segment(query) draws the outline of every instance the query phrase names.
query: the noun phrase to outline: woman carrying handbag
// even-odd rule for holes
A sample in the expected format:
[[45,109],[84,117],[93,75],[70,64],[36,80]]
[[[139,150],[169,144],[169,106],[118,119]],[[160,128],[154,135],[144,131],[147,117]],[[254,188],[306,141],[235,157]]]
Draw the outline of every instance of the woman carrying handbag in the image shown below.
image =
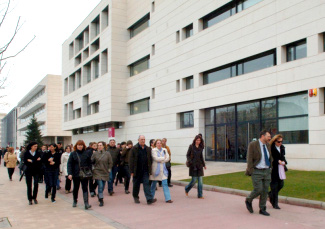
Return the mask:
[[286,170],[286,166],[287,162],[285,158],[285,148],[283,144],[283,135],[279,134],[273,137],[270,142],[271,147],[271,151],[273,159],[273,163],[271,177],[271,182],[270,184],[271,190],[268,194],[270,199],[270,201],[274,209],[281,209],[278,205],[278,195],[279,191],[283,188],[284,184],[285,174],[284,170]]
[[92,207],[90,206],[88,200],[88,188],[89,180],[92,176],[91,169],[92,166],[91,157],[92,156],[90,152],[86,150],[86,146],[83,140],[78,140],[74,147],[74,152],[72,152],[69,158],[68,163],[68,178],[73,181],[73,207],[77,206],[79,188],[81,183],[83,193],[83,197],[86,210]]

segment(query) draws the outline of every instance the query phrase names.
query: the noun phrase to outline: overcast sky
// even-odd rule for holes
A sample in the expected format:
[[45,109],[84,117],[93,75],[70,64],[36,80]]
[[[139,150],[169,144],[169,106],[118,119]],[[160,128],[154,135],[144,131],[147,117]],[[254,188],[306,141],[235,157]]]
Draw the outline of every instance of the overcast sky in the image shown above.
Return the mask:
[[[95,7],[99,4],[100,0],[12,0],[9,14],[0,29],[0,45],[2,46],[10,39],[19,16],[22,26],[10,47],[6,55],[14,54],[27,44],[36,35],[35,40],[21,53],[17,57],[8,60],[5,68],[1,73],[0,77],[8,76],[6,89],[0,89],[0,95],[7,95],[5,98],[0,100],[0,112],[8,112],[44,77],[48,74],[56,74],[61,75],[62,58],[61,56],[63,43],[81,23]],[[0,0],[0,14],[3,16],[8,0]],[[3,106],[3,101],[9,104]]]

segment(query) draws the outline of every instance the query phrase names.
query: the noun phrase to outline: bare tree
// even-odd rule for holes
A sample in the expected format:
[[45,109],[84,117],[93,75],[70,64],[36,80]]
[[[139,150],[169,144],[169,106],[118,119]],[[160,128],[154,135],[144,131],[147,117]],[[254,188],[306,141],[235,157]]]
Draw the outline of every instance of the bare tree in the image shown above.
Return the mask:
[[[2,76],[2,71],[6,65],[8,59],[16,57],[18,55],[25,50],[30,43],[35,39],[35,35],[29,42],[27,42],[25,46],[15,53],[11,55],[6,55],[9,48],[22,26],[20,22],[20,18],[19,16],[13,34],[8,35],[7,43],[6,41],[5,44],[0,44],[0,91],[5,89],[8,78],[8,75],[4,76]],[[1,19],[0,24],[0,30],[3,23],[4,23],[9,11],[11,0],[8,0],[8,2],[5,8],[1,10],[0,9],[0,13],[4,11],[4,13]],[[7,95],[5,95],[1,93],[0,96],[0,100],[1,100]],[[1,101],[0,104],[4,105],[7,103],[5,103]]]

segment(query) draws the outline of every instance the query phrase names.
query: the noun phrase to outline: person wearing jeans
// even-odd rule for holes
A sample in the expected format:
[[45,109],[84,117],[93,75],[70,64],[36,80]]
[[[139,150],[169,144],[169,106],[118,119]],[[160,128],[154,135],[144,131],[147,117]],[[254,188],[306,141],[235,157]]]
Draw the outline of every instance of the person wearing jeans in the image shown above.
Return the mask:
[[104,206],[104,204],[103,197],[104,199],[103,192],[105,187],[105,183],[109,180],[109,176],[112,165],[113,164],[111,156],[109,152],[106,152],[106,146],[105,142],[100,141],[99,143],[98,141],[98,151],[94,152],[91,158],[91,159],[93,166],[93,179],[97,181],[98,187],[98,199],[100,203],[99,205],[100,207]]
[[157,139],[154,144],[155,148],[153,149],[151,154],[152,156],[152,170],[150,178],[151,182],[152,180],[151,189],[151,193],[153,197],[155,196],[155,192],[157,183],[158,181],[162,181],[162,185],[164,193],[166,203],[172,203],[171,197],[168,185],[168,171],[166,167],[166,162],[169,162],[169,155],[166,148],[162,148],[162,141],[159,139]]
[[205,162],[203,158],[204,141],[200,135],[197,135],[190,146],[189,147],[187,154],[187,161],[186,163],[189,168],[189,174],[192,178],[191,182],[185,187],[185,193],[187,197],[189,192],[190,191],[197,181],[198,181],[198,198],[203,199],[204,199],[202,191],[203,187],[202,176],[203,178],[204,174],[203,168],[206,169]]

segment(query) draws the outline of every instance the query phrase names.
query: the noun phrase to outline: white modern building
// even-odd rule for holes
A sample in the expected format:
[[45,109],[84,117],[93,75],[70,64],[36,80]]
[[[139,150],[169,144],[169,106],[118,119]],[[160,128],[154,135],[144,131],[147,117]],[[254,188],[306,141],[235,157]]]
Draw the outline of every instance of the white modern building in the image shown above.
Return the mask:
[[40,128],[43,138],[43,143],[46,144],[61,142],[65,145],[71,143],[71,131],[63,131],[62,128],[62,83],[61,76],[57,75],[46,75],[23,99],[18,102],[17,109],[17,146],[19,147],[25,145],[27,125],[29,124],[32,117],[35,116],[40,126]]
[[5,134],[3,133],[7,130],[4,130],[4,126],[5,127],[2,123],[4,122],[2,122],[5,117],[7,114],[5,113],[0,113],[0,146],[2,147],[3,144],[7,144],[4,142],[3,143],[4,137],[1,137]]
[[[321,0],[297,0],[293,1],[273,0],[177,0],[105,0],[98,5],[63,44],[63,61],[62,78],[64,86],[63,106],[64,110],[63,126],[64,130],[73,132],[72,143],[81,138],[87,143],[91,141],[108,140],[108,127],[115,127],[116,141],[131,140],[136,141],[140,134],[146,135],[147,140],[166,137],[172,152],[174,162],[185,162],[185,156],[189,145],[197,133],[202,133],[205,140],[205,159],[213,161],[246,162],[247,144],[258,137],[259,133],[262,129],[268,129],[272,134],[283,133],[287,159],[291,169],[325,170],[325,116],[324,112],[325,56],[324,34],[325,30],[325,2]],[[309,89],[316,89],[309,94]]]

